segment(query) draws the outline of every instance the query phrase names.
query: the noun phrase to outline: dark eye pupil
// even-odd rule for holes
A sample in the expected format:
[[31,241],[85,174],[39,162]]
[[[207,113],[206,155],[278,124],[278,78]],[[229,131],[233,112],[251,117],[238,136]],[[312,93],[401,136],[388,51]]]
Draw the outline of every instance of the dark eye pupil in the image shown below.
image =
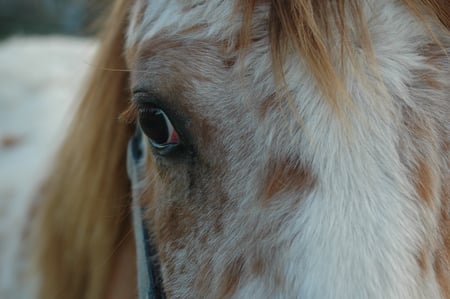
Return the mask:
[[139,112],[139,122],[142,129],[145,134],[150,138],[152,142],[159,145],[163,145],[168,142],[169,138],[169,130],[166,118],[163,111],[157,108],[149,108]]

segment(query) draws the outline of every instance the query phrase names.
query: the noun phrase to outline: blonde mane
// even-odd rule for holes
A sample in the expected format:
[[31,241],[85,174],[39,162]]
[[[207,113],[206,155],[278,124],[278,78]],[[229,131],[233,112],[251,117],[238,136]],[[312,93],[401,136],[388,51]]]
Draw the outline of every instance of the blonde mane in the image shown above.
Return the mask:
[[33,225],[37,247],[34,252],[38,270],[41,274],[42,282],[40,298],[105,298],[105,286],[110,281],[116,253],[121,242],[130,232],[128,208],[129,204],[130,188],[126,173],[125,158],[126,148],[124,147],[130,135],[131,129],[124,124],[118,121],[118,116],[128,105],[129,94],[126,88],[128,81],[128,73],[123,71],[109,71],[108,69],[126,70],[126,66],[122,53],[123,37],[129,6],[128,1],[117,1],[102,37],[102,45],[98,52],[85,94],[67,135],[66,141],[60,149],[51,177],[43,188],[42,196],[36,206],[36,224]]
[[[111,297],[111,282],[121,262],[122,245],[132,242],[129,214],[130,200],[130,185],[127,178],[125,160],[127,143],[133,128],[118,118],[128,108],[131,96],[129,67],[133,65],[137,50],[130,46],[133,35],[126,32],[130,19],[139,22],[143,20],[146,7],[142,1],[116,0],[110,18],[105,24],[102,41],[83,99],[56,159],[52,175],[48,180],[36,205],[32,226],[32,239],[35,268],[41,280],[39,298],[94,299]],[[243,57],[267,34],[269,38],[273,77],[279,88],[274,92],[290,88],[288,75],[293,69],[286,70],[293,53],[306,65],[323,97],[333,109],[342,110],[347,100],[352,100],[346,80],[353,67],[364,68],[353,60],[359,50],[365,60],[377,62],[378,58],[374,51],[364,12],[364,2],[359,0],[320,1],[308,0],[289,0],[253,1],[235,1],[232,14],[242,19],[233,41],[225,41]],[[414,175],[416,191],[431,209],[440,231],[437,253],[421,252],[417,258],[422,269],[433,267],[443,298],[450,298],[450,219],[448,215],[450,191],[448,185],[448,164],[449,132],[447,103],[442,104],[441,118],[445,119],[444,128],[436,122],[426,123],[413,109],[405,109],[405,121],[401,125],[413,135],[412,142],[417,149],[413,154],[418,160],[405,162]],[[450,6],[447,0],[404,0],[400,1],[430,34],[431,38],[422,52],[423,61],[432,66],[427,71],[416,74],[416,80],[426,92],[417,91],[421,100],[438,93],[430,90],[437,90],[449,96],[449,82],[444,82],[443,73],[449,74],[450,63],[446,51],[450,50]],[[266,181],[265,199],[279,194],[285,185],[276,181],[280,177],[293,184],[297,182],[291,177],[299,174],[298,165],[292,168],[276,165],[268,167],[279,177]],[[436,151],[446,156],[447,165],[437,165],[427,162],[429,151]],[[255,11],[259,5],[269,5],[268,23],[260,24]],[[224,298],[232,295],[238,284],[230,277],[222,293]],[[302,171],[302,185],[307,178],[312,186],[314,180]],[[270,102],[262,114],[267,113],[274,104]],[[430,266],[429,255],[435,255],[434,264]],[[142,10],[131,8],[140,2]],[[355,66],[344,65],[344,61],[354,63]],[[231,267],[230,274],[240,272]],[[128,267],[135,268],[130,260]]]

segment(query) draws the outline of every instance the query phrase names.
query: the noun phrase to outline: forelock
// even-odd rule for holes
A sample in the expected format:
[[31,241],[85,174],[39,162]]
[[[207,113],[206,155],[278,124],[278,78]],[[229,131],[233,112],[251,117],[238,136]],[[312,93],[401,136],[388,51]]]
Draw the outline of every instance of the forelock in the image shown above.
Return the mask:
[[[158,34],[164,33],[172,35],[186,35],[187,31],[192,38],[205,39],[228,40],[235,36],[241,27],[241,23],[235,12],[234,1],[201,1],[193,0],[189,1],[171,0],[162,0],[152,1],[150,6],[148,0],[138,0],[133,6],[130,17],[130,23],[127,34],[127,40],[126,47],[131,47]],[[202,30],[190,30],[193,28],[202,28]]]

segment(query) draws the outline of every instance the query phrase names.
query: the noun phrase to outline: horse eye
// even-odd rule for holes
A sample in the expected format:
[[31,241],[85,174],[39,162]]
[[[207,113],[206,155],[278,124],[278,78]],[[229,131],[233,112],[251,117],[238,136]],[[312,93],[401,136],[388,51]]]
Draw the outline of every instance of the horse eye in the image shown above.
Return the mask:
[[175,129],[170,120],[166,114],[163,110],[155,106],[151,105],[147,105],[139,110],[139,123],[144,133],[150,140],[150,144],[157,150],[164,150],[171,149],[175,147],[180,144],[180,140],[178,132]]

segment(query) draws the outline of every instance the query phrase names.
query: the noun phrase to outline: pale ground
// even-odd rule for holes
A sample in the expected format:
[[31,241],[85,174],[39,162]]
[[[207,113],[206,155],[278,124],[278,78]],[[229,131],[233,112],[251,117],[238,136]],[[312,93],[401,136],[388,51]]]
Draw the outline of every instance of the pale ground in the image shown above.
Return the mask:
[[63,135],[78,95],[81,83],[85,77],[87,71],[93,67],[89,64],[96,45],[93,40],[62,37],[10,38],[0,43],[0,299],[9,299],[30,298],[31,294],[25,290],[30,289],[16,280],[20,277],[20,263],[24,258],[19,256],[21,247],[20,242],[27,216],[27,212],[36,189],[49,171],[53,155]]

